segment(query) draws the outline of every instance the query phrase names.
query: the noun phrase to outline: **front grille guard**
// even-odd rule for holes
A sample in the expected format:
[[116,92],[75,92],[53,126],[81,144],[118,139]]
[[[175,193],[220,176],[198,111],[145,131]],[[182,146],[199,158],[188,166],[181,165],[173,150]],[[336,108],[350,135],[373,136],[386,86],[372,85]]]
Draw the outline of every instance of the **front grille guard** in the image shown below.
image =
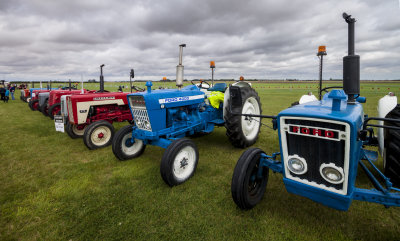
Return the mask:
[[147,110],[142,108],[140,109],[132,108],[132,112],[136,126],[140,129],[148,131],[152,131],[151,125]]

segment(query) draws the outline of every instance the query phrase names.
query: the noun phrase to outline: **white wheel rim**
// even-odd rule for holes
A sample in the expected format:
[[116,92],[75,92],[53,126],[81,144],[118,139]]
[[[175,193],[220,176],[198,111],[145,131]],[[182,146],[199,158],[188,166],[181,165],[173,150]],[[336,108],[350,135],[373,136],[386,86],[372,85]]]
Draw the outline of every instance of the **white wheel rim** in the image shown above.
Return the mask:
[[[246,139],[250,140],[254,139],[257,135],[259,131],[259,127],[260,119],[259,117],[248,117],[242,116],[241,123],[242,131]],[[259,115],[260,113],[260,109],[259,105],[257,101],[254,97],[249,97],[245,102],[242,109],[242,114],[252,114]]]
[[91,135],[91,140],[94,145],[99,146],[106,144],[111,138],[111,129],[105,126],[100,126],[96,128],[95,128]]
[[77,125],[73,125],[72,128],[73,133],[78,136],[83,136],[86,126],[81,130],[80,131],[77,127]]
[[143,146],[143,141],[138,139],[135,139],[135,143],[131,146],[130,147],[126,146],[126,141],[131,138],[132,138],[132,133],[127,133],[122,139],[121,147],[122,151],[123,152],[127,155],[133,155],[140,151]]
[[181,150],[179,152],[175,157],[174,161],[173,162],[173,172],[176,179],[180,180],[184,180],[188,178],[192,173],[194,171],[196,159],[196,153],[194,148],[190,146],[186,146]]

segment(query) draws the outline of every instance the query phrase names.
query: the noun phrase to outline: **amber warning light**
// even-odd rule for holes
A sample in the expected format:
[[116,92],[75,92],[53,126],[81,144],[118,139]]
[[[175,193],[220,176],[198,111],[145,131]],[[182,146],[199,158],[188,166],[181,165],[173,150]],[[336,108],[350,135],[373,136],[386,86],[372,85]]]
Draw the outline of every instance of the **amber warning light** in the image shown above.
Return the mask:
[[215,68],[215,62],[214,61],[210,61],[210,68]]

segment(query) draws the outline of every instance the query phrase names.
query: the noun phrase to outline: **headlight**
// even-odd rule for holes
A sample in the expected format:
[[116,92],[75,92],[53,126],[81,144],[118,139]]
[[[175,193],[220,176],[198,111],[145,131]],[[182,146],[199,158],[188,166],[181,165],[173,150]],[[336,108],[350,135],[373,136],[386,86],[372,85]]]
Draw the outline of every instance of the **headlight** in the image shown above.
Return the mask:
[[145,119],[144,124],[148,130],[149,129],[151,128],[150,122],[149,124],[149,121],[146,120]]
[[337,167],[335,164],[331,163],[327,164],[325,163],[320,166],[320,173],[323,178],[327,181],[333,184],[339,184],[343,182],[344,180],[344,173],[342,168],[341,167]]
[[288,156],[288,169],[293,173],[299,175],[303,174],[307,172],[307,163],[305,159],[296,155],[290,155],[292,156]]

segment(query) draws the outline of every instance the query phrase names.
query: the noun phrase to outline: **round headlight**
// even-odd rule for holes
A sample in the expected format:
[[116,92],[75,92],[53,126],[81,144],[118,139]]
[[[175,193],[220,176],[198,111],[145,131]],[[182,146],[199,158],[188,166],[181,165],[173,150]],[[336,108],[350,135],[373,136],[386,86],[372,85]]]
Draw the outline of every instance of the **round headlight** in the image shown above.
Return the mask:
[[144,123],[147,129],[150,129],[151,127],[150,123],[148,121],[144,121]]
[[288,168],[290,171],[291,172],[298,175],[304,174],[307,170],[307,164],[304,158],[302,158],[297,155],[291,155],[293,156],[288,156]]
[[323,178],[327,181],[333,184],[339,184],[343,182],[344,180],[344,176],[343,169],[339,167],[338,167],[332,163],[327,164],[325,163],[321,165],[320,169],[320,173]]

